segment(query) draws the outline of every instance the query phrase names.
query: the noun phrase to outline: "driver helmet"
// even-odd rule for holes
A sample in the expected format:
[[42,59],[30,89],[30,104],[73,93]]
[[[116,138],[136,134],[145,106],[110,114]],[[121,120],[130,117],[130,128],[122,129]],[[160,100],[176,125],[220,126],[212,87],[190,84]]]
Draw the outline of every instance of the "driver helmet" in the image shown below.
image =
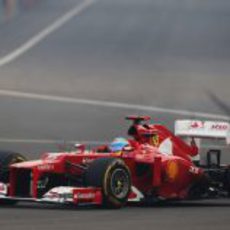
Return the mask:
[[122,151],[122,150],[125,146],[129,145],[128,139],[127,141],[126,139],[122,137],[118,137],[114,139],[109,145],[109,149],[113,152],[118,152]]

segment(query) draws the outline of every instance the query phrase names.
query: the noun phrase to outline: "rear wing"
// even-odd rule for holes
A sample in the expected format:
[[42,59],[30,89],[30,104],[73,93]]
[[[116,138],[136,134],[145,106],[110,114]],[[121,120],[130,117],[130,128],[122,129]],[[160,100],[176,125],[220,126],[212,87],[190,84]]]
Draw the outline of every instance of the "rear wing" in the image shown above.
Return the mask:
[[201,139],[207,138],[216,139],[220,139],[225,140],[227,144],[230,144],[230,123],[226,122],[216,121],[209,121],[189,120],[179,120],[175,121],[175,135],[178,136],[185,137],[189,137]]

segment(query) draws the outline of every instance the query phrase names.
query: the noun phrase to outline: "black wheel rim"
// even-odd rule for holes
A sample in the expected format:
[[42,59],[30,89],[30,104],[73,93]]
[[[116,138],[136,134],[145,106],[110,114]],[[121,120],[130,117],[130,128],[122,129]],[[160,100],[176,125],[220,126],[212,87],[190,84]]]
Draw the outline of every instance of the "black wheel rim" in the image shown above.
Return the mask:
[[119,168],[113,171],[111,175],[111,180],[110,185],[111,191],[114,196],[119,199],[124,199],[128,195],[129,189],[130,179],[129,181],[129,176],[126,171],[125,169]]

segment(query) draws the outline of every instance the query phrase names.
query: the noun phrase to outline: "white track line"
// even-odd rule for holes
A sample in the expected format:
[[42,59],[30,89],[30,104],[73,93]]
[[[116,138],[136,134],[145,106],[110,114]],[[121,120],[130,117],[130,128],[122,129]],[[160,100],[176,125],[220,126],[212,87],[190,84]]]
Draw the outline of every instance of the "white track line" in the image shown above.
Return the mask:
[[[141,105],[113,102],[94,100],[81,99],[66,97],[53,96],[19,92],[15,91],[0,90],[0,95],[4,96],[8,96],[20,98],[37,99],[41,100],[61,102],[90,105],[106,107],[125,109],[145,111],[153,112],[164,113],[175,115],[180,115],[194,117],[200,117],[210,119],[214,119],[229,120],[228,116],[206,113],[198,112],[194,112],[186,110],[177,110],[157,107]],[[0,67],[1,67],[13,61],[22,55],[35,46],[43,40],[52,33],[61,27],[73,18],[81,13],[94,3],[97,0],[85,0],[80,4],[76,5],[73,9],[69,11],[64,15],[49,26],[40,32],[40,33],[33,37],[20,47],[11,53],[0,59]]]
[[11,53],[7,55],[4,57],[0,58],[0,67],[1,67],[9,63],[10,63],[22,55],[35,46],[43,40],[48,36],[57,30],[73,18],[81,13],[94,3],[97,0],[84,0],[82,3],[77,5],[53,23],[44,29],[39,33],[30,39],[25,43]]
[[65,97],[48,95],[43,95],[32,93],[21,92],[17,91],[5,90],[0,90],[0,96],[8,96],[16,98],[32,99],[37,100],[46,101],[50,101],[63,103],[67,103],[78,104],[96,106],[112,108],[131,110],[140,111],[170,114],[173,115],[187,116],[193,118],[197,117],[202,118],[208,119],[229,120],[230,120],[230,117],[228,116],[221,115],[208,113],[199,112],[195,112],[186,110],[178,110],[158,107],[152,106],[133,104],[116,102],[95,100],[81,99],[69,97]]
[[40,139],[22,139],[4,138],[0,138],[0,143],[18,143],[35,144],[50,144],[54,145],[55,144],[60,144],[58,145],[81,143],[91,145],[102,145],[106,143],[106,141],[88,141],[80,140],[82,141],[76,140],[67,141],[61,140],[52,140],[46,139],[48,140]]
[[[66,141],[62,140],[38,139],[22,139],[4,138],[0,138],[0,143],[26,144],[39,144],[44,145],[44,144],[60,146],[60,148],[63,144],[63,146],[68,145],[73,145],[79,143],[85,144],[91,146],[89,145],[96,146],[101,145],[105,145],[110,142],[108,141],[94,141],[84,140],[78,141],[80,140],[74,140]],[[210,148],[225,149],[229,149],[229,146],[225,145],[209,145],[205,144],[207,145],[202,145],[203,148]]]

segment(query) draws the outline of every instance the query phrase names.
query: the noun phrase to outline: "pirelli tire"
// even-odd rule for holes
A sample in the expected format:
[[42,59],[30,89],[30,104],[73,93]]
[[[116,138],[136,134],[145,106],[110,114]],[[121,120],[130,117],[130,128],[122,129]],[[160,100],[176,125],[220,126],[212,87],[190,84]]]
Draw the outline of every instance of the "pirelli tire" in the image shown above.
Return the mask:
[[[0,150],[0,182],[7,183],[9,183],[9,166],[15,163],[17,163],[22,162],[27,160],[24,156],[18,153],[14,153],[14,152]],[[15,202],[17,201],[7,200],[1,200],[0,198],[0,205],[9,205],[17,203]]]
[[225,174],[225,186],[227,190],[228,194],[229,199],[230,197],[230,167],[228,167]]
[[100,187],[102,189],[103,197],[103,207],[110,208],[120,208],[124,206],[127,202],[128,198],[131,188],[131,177],[129,169],[123,160],[115,158],[100,158],[95,160],[91,163],[86,171],[85,176],[85,180],[86,186]]

